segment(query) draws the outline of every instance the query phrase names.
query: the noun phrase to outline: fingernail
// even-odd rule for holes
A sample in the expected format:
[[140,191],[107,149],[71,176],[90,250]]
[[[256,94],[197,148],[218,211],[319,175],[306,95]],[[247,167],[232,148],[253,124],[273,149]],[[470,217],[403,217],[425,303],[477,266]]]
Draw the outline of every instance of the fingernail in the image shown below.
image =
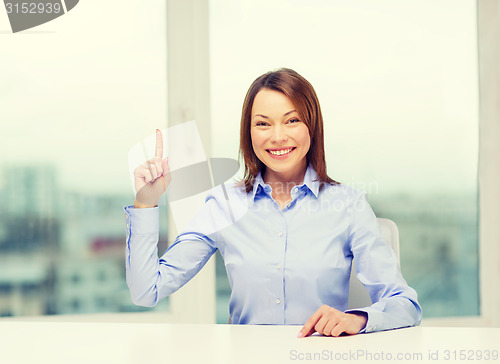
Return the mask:
[[300,331],[297,337],[297,338],[301,338],[305,336],[304,335],[302,331]]

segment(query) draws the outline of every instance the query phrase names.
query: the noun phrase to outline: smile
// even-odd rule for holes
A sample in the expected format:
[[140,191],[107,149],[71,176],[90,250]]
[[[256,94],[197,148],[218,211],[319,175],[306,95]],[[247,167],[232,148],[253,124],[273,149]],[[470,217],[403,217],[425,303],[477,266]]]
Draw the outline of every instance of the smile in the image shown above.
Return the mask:
[[293,147],[290,147],[290,148],[277,149],[273,150],[267,149],[266,151],[272,155],[275,156],[283,156],[287,155],[293,151],[293,150],[297,148]]

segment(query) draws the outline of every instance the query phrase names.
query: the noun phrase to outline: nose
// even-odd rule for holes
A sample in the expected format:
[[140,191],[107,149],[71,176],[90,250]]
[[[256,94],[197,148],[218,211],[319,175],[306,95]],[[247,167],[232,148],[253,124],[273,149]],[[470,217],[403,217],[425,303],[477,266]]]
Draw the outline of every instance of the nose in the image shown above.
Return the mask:
[[273,127],[272,133],[272,137],[271,142],[277,144],[283,143],[287,141],[288,138],[284,127],[280,125],[277,125]]

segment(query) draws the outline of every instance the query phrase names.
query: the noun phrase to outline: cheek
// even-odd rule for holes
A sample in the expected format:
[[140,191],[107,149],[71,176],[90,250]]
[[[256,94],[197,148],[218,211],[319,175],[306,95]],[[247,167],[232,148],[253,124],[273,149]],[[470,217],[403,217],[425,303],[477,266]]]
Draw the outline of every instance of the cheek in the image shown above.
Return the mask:
[[311,142],[309,132],[306,126],[304,124],[304,126],[297,134],[296,140],[300,143],[300,145],[304,147],[305,149],[309,150],[310,144]]
[[256,143],[256,138],[255,133],[251,132],[251,144],[254,149],[255,149]]
[[251,143],[253,151],[256,156],[259,156],[259,150],[258,139],[252,132],[251,137]]
[[302,133],[300,140],[301,138],[301,144],[307,147],[310,146],[310,137],[308,133],[307,132],[303,134]]
[[307,138],[304,143],[303,146],[304,144],[304,151],[303,149],[304,156],[308,156],[307,155],[310,149],[310,140],[311,139]]
[[310,138],[308,135],[305,142],[305,146],[306,152],[309,151],[310,147]]
[[251,139],[252,145],[255,152],[255,149],[260,147],[262,144],[262,136],[255,132],[251,132]]

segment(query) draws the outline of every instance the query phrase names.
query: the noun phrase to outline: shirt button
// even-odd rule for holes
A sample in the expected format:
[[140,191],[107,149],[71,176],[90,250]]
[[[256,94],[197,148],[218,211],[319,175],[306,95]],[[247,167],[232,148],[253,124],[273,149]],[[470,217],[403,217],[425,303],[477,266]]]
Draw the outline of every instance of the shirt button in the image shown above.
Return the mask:
[[276,299],[275,303],[276,301],[276,304],[279,304],[281,302],[280,299]]
[[278,270],[280,269],[280,265],[278,264],[274,267]]
[[282,234],[284,233],[280,232],[277,234],[281,237],[284,235]]

